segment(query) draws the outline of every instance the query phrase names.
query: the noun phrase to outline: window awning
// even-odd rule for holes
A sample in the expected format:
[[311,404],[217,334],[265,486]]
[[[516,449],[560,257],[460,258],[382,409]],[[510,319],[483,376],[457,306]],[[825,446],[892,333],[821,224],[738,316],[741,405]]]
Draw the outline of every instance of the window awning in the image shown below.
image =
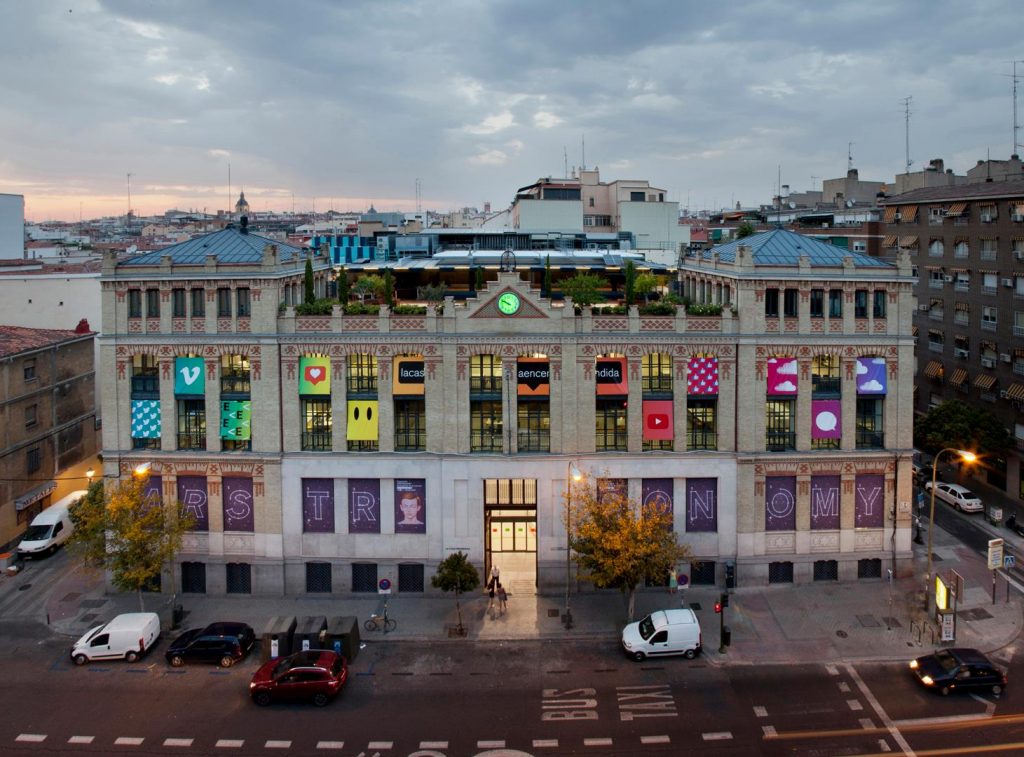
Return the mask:
[[949,381],[950,385],[957,387],[961,386],[968,378],[968,371],[965,369],[956,369],[953,373]]
[[943,371],[942,363],[938,361],[930,361],[925,369],[924,375],[929,378],[935,378],[941,375]]
[[30,491],[15,499],[15,506],[17,512],[25,509],[53,492],[56,488],[56,483],[51,480],[40,485],[30,490]]
[[1020,401],[1024,400],[1024,384],[1018,383],[1013,383],[1006,391],[1006,397],[1014,401]]
[[918,246],[918,236],[904,236],[899,239],[899,246],[905,248],[912,248]]
[[954,203],[946,210],[945,217],[956,217],[962,215],[966,209],[968,203],[964,202],[957,202],[959,203]]
[[888,235],[884,237],[883,246],[885,248],[892,248],[897,246],[898,237],[895,235]]
[[905,223],[916,220],[918,209],[918,205],[908,205],[900,210],[901,221]]
[[912,335],[916,337],[918,336],[919,332],[919,328],[917,325],[913,325],[912,328]]
[[990,390],[996,382],[996,377],[991,375],[983,374],[979,374],[974,380],[973,385],[984,391]]
[[899,209],[895,206],[890,206],[885,209],[883,220],[884,223],[889,224],[894,223],[895,221],[896,214]]

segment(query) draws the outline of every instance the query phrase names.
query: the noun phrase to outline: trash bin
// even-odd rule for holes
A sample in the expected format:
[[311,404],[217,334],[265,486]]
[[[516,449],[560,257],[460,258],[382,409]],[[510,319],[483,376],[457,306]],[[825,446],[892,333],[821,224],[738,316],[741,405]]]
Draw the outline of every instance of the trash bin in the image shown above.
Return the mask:
[[328,625],[326,616],[307,616],[299,619],[293,638],[295,648],[294,651],[301,651],[324,648],[325,642],[322,635]]
[[725,626],[722,630],[721,646],[727,647],[731,645],[731,627]]
[[993,505],[989,505],[986,510],[986,516],[988,520],[992,525],[1001,526],[1003,519],[1003,510],[1001,506]]
[[174,604],[172,610],[172,629],[177,629],[181,627],[184,616],[184,609],[182,604]]
[[324,636],[324,647],[330,649],[343,655],[349,662],[353,661],[358,653],[360,642],[358,619],[354,616],[336,616],[331,618]]
[[295,616],[275,616],[269,620],[262,634],[261,653],[262,663],[292,653],[293,636],[297,623]]

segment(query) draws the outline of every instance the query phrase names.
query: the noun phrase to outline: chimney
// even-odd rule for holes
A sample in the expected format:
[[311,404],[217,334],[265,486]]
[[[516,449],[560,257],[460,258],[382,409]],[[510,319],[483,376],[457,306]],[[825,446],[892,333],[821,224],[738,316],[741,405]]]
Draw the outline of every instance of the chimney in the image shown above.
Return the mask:
[[91,329],[88,320],[85,318],[81,318],[74,331],[77,334],[83,334],[90,333]]
[[245,214],[240,217],[240,233],[244,235],[244,234],[248,234],[248,218]]
[[852,168],[848,170],[847,177],[849,179],[858,179],[859,174],[857,168]]
[[788,198],[790,193],[790,185],[782,185],[781,190],[781,195],[783,199]]

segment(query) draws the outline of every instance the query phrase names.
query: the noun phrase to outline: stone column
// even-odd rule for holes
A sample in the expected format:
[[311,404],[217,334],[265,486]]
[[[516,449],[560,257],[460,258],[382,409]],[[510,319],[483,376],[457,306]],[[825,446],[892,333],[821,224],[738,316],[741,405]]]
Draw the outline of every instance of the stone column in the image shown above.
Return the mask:
[[176,400],[174,392],[174,357],[159,359],[161,422],[161,450],[170,451],[177,449],[177,427]]
[[303,429],[303,422],[300,398],[298,392],[298,357],[287,356],[281,359],[282,375],[280,383],[281,387],[280,407],[283,427],[282,431],[283,451],[299,451],[301,447],[301,433]]
[[684,356],[674,356],[673,361],[673,409],[674,431],[674,450],[678,452],[687,450],[687,426],[688,420],[687,416],[688,358]]
[[796,450],[801,451],[807,451],[811,449],[812,397],[811,358],[798,358],[798,390],[796,398]]
[[220,383],[219,358],[206,358],[205,363],[206,376],[205,383],[206,448],[210,452],[218,452],[222,450],[222,445],[220,433],[221,420],[220,405],[221,390]]
[[856,358],[841,357],[841,385],[842,399],[841,403],[842,419],[842,427],[841,450],[851,451],[856,449],[856,403],[857,399],[856,388]]
[[627,359],[628,383],[627,426],[627,453],[642,453],[643,431],[642,392],[642,368],[640,359]]
[[394,400],[392,382],[392,372],[393,368],[392,357],[378,357],[378,448],[380,452],[394,452]]
[[332,358],[331,363],[332,379],[331,383],[332,389],[331,398],[332,420],[332,452],[347,452],[347,374],[345,358]]

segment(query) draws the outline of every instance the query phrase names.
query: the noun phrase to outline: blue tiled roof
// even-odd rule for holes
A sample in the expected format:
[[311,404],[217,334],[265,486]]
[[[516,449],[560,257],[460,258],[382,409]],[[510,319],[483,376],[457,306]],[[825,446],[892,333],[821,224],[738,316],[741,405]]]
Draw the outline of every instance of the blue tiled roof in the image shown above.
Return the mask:
[[204,265],[207,255],[214,255],[220,264],[259,264],[263,259],[263,249],[270,243],[278,246],[280,262],[286,263],[296,259],[302,248],[251,233],[243,234],[237,229],[232,227],[208,234],[159,250],[149,252],[120,261],[117,267],[132,266],[151,266],[160,265],[163,257],[169,254],[172,265]]
[[713,252],[717,252],[722,262],[735,263],[738,245],[744,244],[752,248],[754,265],[779,266],[798,266],[801,255],[806,255],[812,267],[842,267],[844,258],[850,257],[855,268],[880,268],[896,269],[893,265],[875,257],[846,249],[803,235],[782,229],[774,229],[716,246],[702,253],[702,259],[710,260]]

